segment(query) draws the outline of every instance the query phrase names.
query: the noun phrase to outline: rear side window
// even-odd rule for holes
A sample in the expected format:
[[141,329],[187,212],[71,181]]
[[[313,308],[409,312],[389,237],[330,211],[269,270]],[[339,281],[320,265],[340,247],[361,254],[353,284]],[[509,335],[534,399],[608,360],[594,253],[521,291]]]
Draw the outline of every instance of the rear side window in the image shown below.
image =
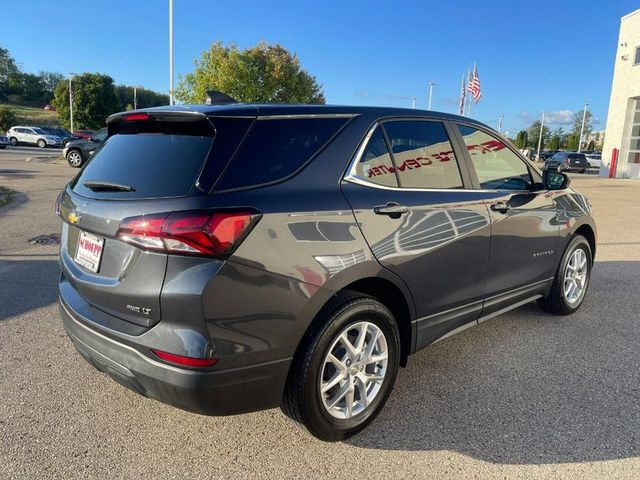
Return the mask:
[[347,122],[349,118],[284,118],[272,119],[259,117],[256,121],[220,180],[216,185],[216,190],[225,190],[257,185],[281,180],[301,169]]
[[[188,122],[132,122],[116,130],[96,151],[72,185],[73,191],[83,196],[94,198],[117,199],[134,199],[185,196],[189,194],[208,155],[214,140],[214,129],[208,121]],[[132,191],[112,191],[108,189],[90,189],[85,186],[86,182],[108,183],[131,187]]]
[[400,187],[411,188],[440,189],[460,189],[464,187],[457,161],[450,141],[443,123],[431,121],[390,121],[383,124],[390,143],[390,147],[398,174]]

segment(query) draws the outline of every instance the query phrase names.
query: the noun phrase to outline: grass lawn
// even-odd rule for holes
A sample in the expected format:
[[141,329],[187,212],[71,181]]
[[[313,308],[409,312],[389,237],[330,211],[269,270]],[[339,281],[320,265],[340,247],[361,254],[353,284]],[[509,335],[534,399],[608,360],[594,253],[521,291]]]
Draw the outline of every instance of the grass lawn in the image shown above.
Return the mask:
[[45,111],[41,108],[4,104],[13,110],[17,117],[16,125],[37,126],[61,126],[55,111]]

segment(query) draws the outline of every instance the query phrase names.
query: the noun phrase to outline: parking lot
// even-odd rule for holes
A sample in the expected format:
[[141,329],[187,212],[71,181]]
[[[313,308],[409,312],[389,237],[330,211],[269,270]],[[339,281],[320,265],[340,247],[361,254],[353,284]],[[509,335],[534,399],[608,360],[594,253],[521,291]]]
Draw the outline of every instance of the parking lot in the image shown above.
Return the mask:
[[57,312],[57,245],[30,243],[30,239],[59,232],[60,223],[53,211],[57,193],[76,171],[63,162],[27,158],[59,155],[60,149],[0,149],[0,185],[14,190],[10,204],[0,208],[0,478],[190,478],[542,478],[637,478],[640,471],[640,344],[640,182],[602,179],[595,176],[573,175],[573,185],[590,196],[599,230],[597,255],[589,294],[581,311],[567,318],[546,315],[533,303],[418,352],[401,371],[393,394],[377,421],[363,433],[344,443],[324,444],[291,425],[278,409],[232,417],[205,417],[184,412],[132,393],[88,365],[76,352],[63,331]]

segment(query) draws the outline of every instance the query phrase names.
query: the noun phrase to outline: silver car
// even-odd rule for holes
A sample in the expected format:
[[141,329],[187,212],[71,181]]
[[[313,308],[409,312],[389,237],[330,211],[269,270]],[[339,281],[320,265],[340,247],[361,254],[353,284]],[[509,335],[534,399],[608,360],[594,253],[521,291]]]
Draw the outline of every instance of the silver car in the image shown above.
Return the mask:
[[63,140],[60,136],[52,135],[37,127],[17,126],[7,130],[7,135],[12,146],[16,146],[20,143],[37,145],[38,147],[43,148],[47,146],[63,146]]

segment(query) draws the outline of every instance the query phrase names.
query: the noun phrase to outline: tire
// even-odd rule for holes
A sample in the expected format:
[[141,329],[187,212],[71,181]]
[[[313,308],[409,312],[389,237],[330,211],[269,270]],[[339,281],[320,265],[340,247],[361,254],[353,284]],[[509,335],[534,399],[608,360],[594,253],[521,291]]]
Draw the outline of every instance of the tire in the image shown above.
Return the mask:
[[74,168],[79,168],[83,165],[84,161],[82,154],[79,150],[73,149],[68,152],[66,158],[70,166]]
[[579,173],[584,174],[586,173],[586,169],[581,169],[579,172]]
[[[580,235],[575,235],[569,243],[563,255],[552,285],[548,295],[537,301],[541,308],[547,312],[559,315],[568,315],[577,311],[583,303],[590,281],[593,261],[591,247],[585,238]],[[580,281],[575,280],[576,286],[581,284],[581,289],[578,295],[575,299],[567,298],[567,296],[571,297],[571,290],[565,289],[565,279],[571,270],[570,262],[574,266],[576,265],[576,257],[580,257],[580,254],[575,253],[580,249],[584,254],[584,271],[580,267],[576,273],[576,279],[580,272],[584,272],[584,278]],[[580,260],[577,263],[581,264]]]
[[46,146],[46,141],[43,139],[38,139],[37,144],[38,147],[41,148],[45,148]]
[[16,137],[10,137],[10,145],[12,146],[16,146],[18,145],[18,141]]
[[[330,441],[344,440],[360,432],[372,422],[382,409],[395,383],[400,359],[400,344],[398,327],[392,314],[385,306],[373,298],[353,292],[339,293],[320,313],[315,324],[306,334],[293,360],[283,398],[282,411],[295,423],[321,440]],[[372,362],[358,362],[357,357],[349,354],[341,336],[345,334],[347,340],[357,352],[358,340],[364,331],[364,342],[360,349],[363,357],[380,359]],[[328,359],[330,353],[343,362],[334,363]],[[364,385],[364,378],[371,379],[377,373],[376,380]],[[337,399],[336,406],[330,409],[328,404]],[[387,361],[381,359],[386,347]],[[320,390],[324,387],[329,387],[325,393]],[[350,394],[352,402],[347,402]],[[346,407],[350,403],[352,408]]]

